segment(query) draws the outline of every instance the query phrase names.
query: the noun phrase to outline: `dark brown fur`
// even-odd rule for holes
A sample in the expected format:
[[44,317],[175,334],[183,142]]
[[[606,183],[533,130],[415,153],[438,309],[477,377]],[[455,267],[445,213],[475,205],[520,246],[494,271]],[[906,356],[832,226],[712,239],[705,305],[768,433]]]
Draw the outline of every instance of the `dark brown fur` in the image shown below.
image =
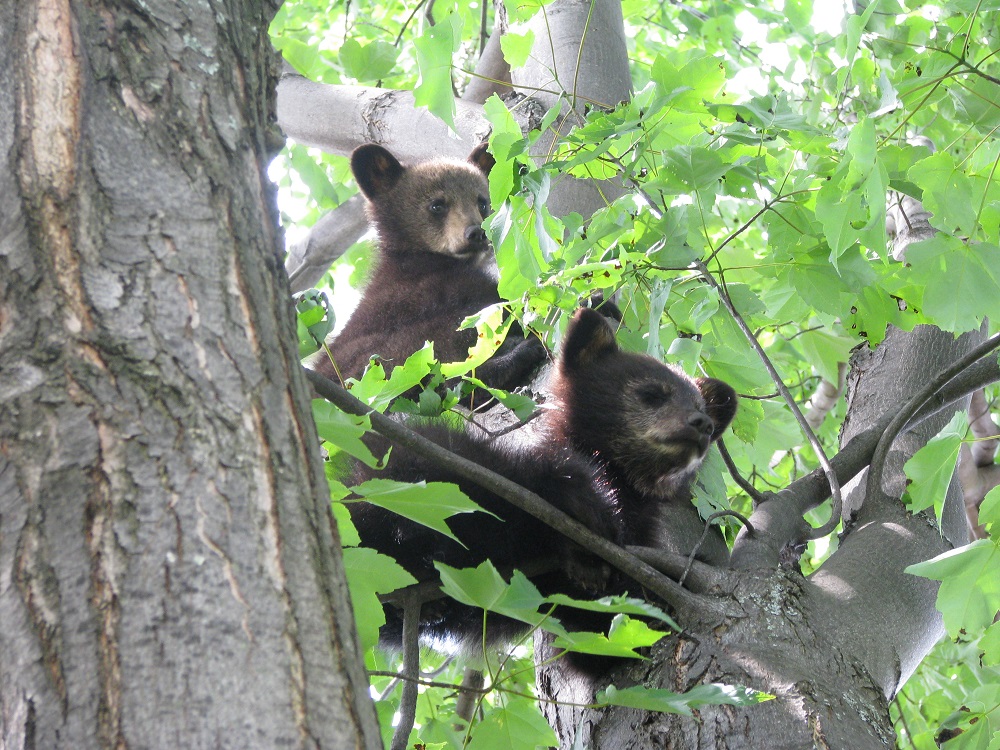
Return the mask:
[[[444,362],[464,360],[477,337],[475,329],[455,331],[465,317],[499,301],[492,250],[481,224],[490,209],[487,176],[494,162],[483,145],[474,149],[467,162],[441,159],[407,167],[399,163],[389,151],[372,143],[354,150],[351,169],[368,201],[368,216],[377,233],[378,260],[358,306],[341,333],[331,343],[332,354],[343,378],[360,377],[372,356],[379,354],[388,370],[422,347],[427,340],[434,341],[437,360]],[[546,358],[543,345],[535,338],[522,339],[519,329],[512,331],[496,355],[477,370],[477,375],[491,386],[508,389],[522,384],[529,373]],[[327,357],[316,361],[315,369],[329,378],[337,377]]]
[[[350,480],[355,484],[377,477],[410,482],[448,482],[456,484],[487,513],[459,514],[447,521],[461,545],[427,527],[365,502],[348,505],[362,544],[389,555],[420,581],[437,578],[434,561],[460,568],[477,566],[488,558],[504,573],[546,560],[556,568],[531,578],[543,594],[562,593],[589,598],[602,595],[611,569],[547,525],[510,505],[507,501],[431,461],[398,447],[392,449],[386,470],[376,471],[358,462]],[[596,479],[594,465],[564,445],[543,441],[494,440],[437,424],[411,424],[419,433],[465,458],[506,477],[535,492],[600,535],[621,544],[622,538],[620,519],[611,497]],[[483,612],[445,597],[422,606],[420,636],[473,652],[482,645]],[[509,643],[527,629],[524,624],[490,613],[487,637],[489,646]],[[384,646],[397,647],[401,644],[402,613],[392,607],[386,607],[387,623],[379,637]]]
[[[681,539],[691,545],[703,529],[690,499],[690,483],[711,441],[717,439],[736,413],[736,394],[727,384],[711,379],[692,380],[650,357],[620,351],[606,318],[592,309],[579,310],[568,330],[552,385],[553,399],[538,435],[530,441],[494,442],[438,425],[417,426],[421,433],[458,454],[528,487],[596,532],[618,543],[659,546],[664,530],[676,538],[675,520],[693,524],[691,531],[680,530]],[[363,502],[349,506],[363,544],[393,556],[421,581],[434,577],[434,560],[457,566],[474,566],[489,558],[500,567],[520,568],[553,555],[565,562],[561,570],[535,581],[545,593],[596,594],[619,593],[631,587],[620,582],[611,583],[601,561],[587,554],[544,524],[515,509],[498,496],[398,447],[382,473],[357,464],[352,478],[355,483],[377,476],[403,481],[453,481],[500,520],[476,513],[457,516],[449,523],[465,548],[426,528]],[[422,615],[421,633],[441,640],[479,642],[483,614],[446,598],[430,605]],[[606,627],[606,618],[568,610],[557,614],[569,628]],[[490,641],[501,641],[524,631],[524,626],[491,615]],[[382,642],[397,645],[402,627],[399,613],[389,608]],[[720,534],[707,547],[711,561],[729,556]],[[581,565],[598,575],[581,575]],[[578,666],[585,671],[592,668],[582,661]]]

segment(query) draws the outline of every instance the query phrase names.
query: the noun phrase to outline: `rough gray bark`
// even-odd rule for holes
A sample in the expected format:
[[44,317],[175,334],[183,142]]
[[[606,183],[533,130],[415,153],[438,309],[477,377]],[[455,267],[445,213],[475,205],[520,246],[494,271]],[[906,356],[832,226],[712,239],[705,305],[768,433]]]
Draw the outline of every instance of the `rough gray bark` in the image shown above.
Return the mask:
[[216,2],[72,3],[68,0],[0,0],[0,140],[0,622],[0,746],[7,748],[187,747],[379,747],[380,741],[355,634],[306,392],[299,368],[286,282],[278,261],[274,199],[265,175],[276,66],[265,30],[278,3]]

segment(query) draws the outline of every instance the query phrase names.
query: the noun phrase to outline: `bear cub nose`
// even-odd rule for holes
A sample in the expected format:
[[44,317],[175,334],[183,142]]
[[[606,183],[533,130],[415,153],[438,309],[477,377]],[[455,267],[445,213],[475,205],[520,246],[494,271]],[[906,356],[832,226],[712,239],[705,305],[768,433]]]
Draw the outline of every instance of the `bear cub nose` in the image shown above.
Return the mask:
[[697,412],[689,416],[688,421],[688,425],[704,433],[709,434],[713,431],[714,425],[713,421],[706,415],[700,412]]
[[485,231],[481,226],[475,225],[469,225],[465,231],[465,237],[467,241],[485,244],[487,240],[487,236]]

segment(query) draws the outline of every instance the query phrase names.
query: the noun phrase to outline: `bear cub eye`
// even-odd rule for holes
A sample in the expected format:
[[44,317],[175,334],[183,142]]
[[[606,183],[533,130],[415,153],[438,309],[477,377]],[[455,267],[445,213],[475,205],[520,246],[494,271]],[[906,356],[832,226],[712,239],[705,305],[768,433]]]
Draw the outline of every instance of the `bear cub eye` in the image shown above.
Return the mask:
[[489,212],[489,203],[487,199],[481,196],[478,199],[478,207],[479,211],[483,218],[487,216]]
[[670,389],[663,385],[655,383],[648,383],[638,387],[636,393],[640,400],[647,406],[654,408],[662,406],[668,402],[671,396]]
[[430,212],[435,215],[443,215],[446,209],[446,201],[442,198],[436,198],[430,203],[429,208]]

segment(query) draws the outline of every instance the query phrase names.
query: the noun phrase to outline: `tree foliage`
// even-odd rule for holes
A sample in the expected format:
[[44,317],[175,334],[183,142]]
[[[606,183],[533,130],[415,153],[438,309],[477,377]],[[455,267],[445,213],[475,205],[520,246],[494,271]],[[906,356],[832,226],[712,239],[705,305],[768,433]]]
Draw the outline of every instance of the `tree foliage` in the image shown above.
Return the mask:
[[[879,0],[830,18],[828,4],[787,0],[781,12],[767,2],[655,4],[622,2],[634,94],[626,103],[588,101],[570,133],[552,139],[555,112],[525,137],[506,105],[494,97],[483,106],[497,163],[490,178],[494,210],[488,226],[500,269],[500,291],[515,315],[553,346],[579,301],[595,293],[618,294],[624,313],[621,344],[731,383],[744,398],[726,445],[736,470],[760,492],[778,491],[817,467],[819,457],[777,389],[768,361],[802,410],[816,403],[824,380],[836,393],[853,347],[877,346],[890,325],[907,331],[925,323],[957,335],[1000,320],[1000,144],[1000,23],[996,1],[910,2]],[[478,5],[455,2],[330,4],[287,0],[271,30],[275,44],[298,71],[320,82],[412,89],[417,101],[448,121],[495,20]],[[1000,564],[994,535],[909,570],[942,582],[939,603],[949,637],[903,687],[892,708],[902,747],[930,748],[939,729],[956,730],[949,747],[996,747],[1000,737],[1000,632],[991,621],[1000,607]],[[454,730],[456,691],[440,687],[421,692],[417,720],[420,741],[482,747],[547,745],[551,732],[532,710],[530,653],[522,647],[502,664],[490,664],[477,720],[466,730]],[[345,158],[292,144],[272,169],[282,188],[285,223],[308,225],[353,194]],[[975,439],[961,418],[909,461],[906,503],[913,512],[940,507],[962,445]],[[592,216],[548,213],[546,195],[566,175],[620,179],[626,191]],[[362,585],[376,563],[397,586],[406,583],[387,560],[369,561],[372,552],[349,546],[345,552],[354,596],[363,637],[371,645],[381,614],[374,597],[386,591]],[[696,501],[704,517],[723,509],[751,513],[753,500],[714,454],[701,472]],[[546,10],[545,3],[509,4],[503,54],[515,67],[526,59],[537,39],[520,24]],[[522,605],[530,590],[498,588],[490,570],[477,578],[448,575],[450,592],[480,602],[512,598]],[[387,737],[396,706],[391,659],[374,649],[368,656]],[[390,388],[376,367],[360,391],[381,408],[426,373],[431,361],[426,357]],[[327,278],[335,305],[362,279],[367,255],[363,247],[345,255]],[[935,232],[895,253],[891,237],[903,231],[905,201],[921,203]],[[834,455],[846,409],[842,398],[813,426],[824,453]],[[630,705],[684,711],[738,689],[718,687],[719,695],[639,697]],[[344,449],[368,426],[330,410],[321,434]],[[455,663],[429,653],[421,667],[445,686],[461,679]],[[837,544],[836,535],[811,541],[801,560],[804,573],[817,568]],[[995,530],[1000,504],[995,490],[982,505],[980,523]],[[529,157],[529,145],[540,138],[551,144],[543,162]],[[817,527],[831,517],[829,502],[806,516]],[[429,486],[401,501],[422,504],[439,493]],[[574,101],[574,81],[558,81],[560,97]],[[738,521],[726,516],[722,528],[731,541],[739,530]],[[621,615],[622,631],[640,622]],[[602,696],[610,702],[625,700],[620,691]],[[753,333],[762,357],[740,325]],[[348,494],[334,482],[335,500]]]

